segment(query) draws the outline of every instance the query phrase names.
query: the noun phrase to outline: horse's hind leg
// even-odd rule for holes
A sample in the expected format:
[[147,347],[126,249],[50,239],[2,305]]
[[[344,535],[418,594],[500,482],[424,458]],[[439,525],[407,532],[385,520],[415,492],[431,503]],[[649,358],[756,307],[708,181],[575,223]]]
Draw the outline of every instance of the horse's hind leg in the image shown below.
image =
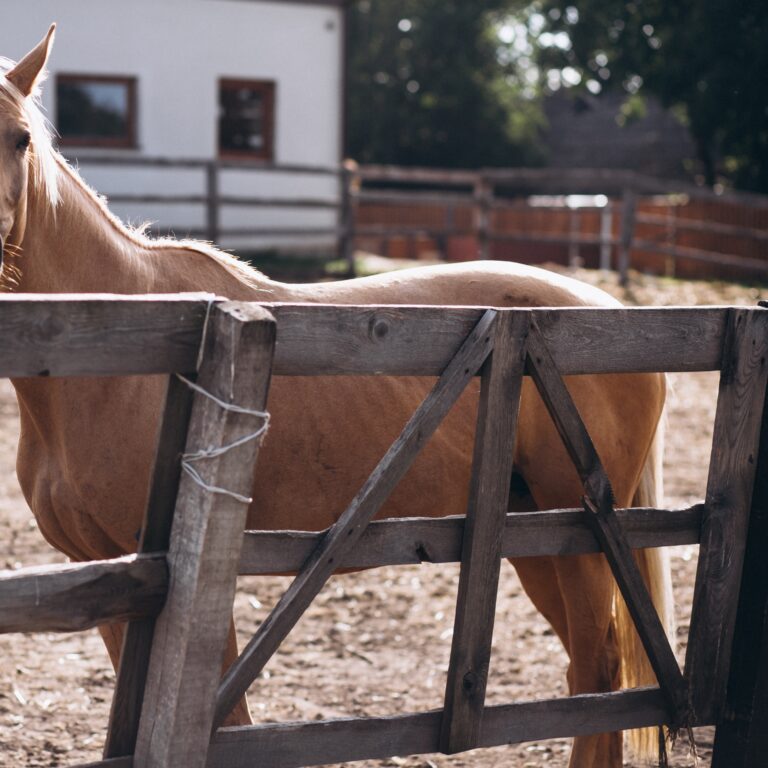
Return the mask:
[[[99,630],[115,670],[118,669],[126,627],[125,622],[99,626]],[[246,698],[242,697],[224,721],[223,726],[250,725],[252,721]],[[238,656],[238,652],[234,622],[232,619],[230,622],[225,653],[222,669],[225,672]]]
[[[532,557],[511,559],[523,587],[537,609],[549,622],[560,639],[570,659],[567,677],[570,693],[606,692],[618,688],[618,654],[612,627],[612,574],[602,554],[564,557]],[[619,768],[622,764],[622,738],[620,733],[578,737],[574,739],[570,763],[571,768]],[[518,512],[563,506],[561,499],[547,497],[551,494],[541,493],[543,505],[538,508],[523,479],[516,475],[512,479],[510,511]]]
[[[612,575],[604,557],[600,554],[552,558],[565,610],[568,629],[567,649],[569,654],[568,684],[571,694],[612,691],[619,687],[619,666],[618,649],[612,621]],[[571,768],[622,766],[622,733],[608,733],[575,738],[570,763]]]
[[[516,558],[511,560],[517,571],[523,587],[539,612],[547,619],[562,642],[570,660],[567,676],[570,693],[606,692],[618,688],[618,659],[611,621],[611,574],[602,555],[589,556]],[[578,737],[574,739],[570,764],[572,768],[614,768],[622,765],[622,741],[620,733]]]

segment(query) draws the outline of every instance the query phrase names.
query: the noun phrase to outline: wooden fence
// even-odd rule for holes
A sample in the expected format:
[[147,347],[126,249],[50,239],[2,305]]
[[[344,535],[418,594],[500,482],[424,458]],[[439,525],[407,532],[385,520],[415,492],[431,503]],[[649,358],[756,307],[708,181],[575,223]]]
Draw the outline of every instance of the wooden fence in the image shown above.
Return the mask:
[[[186,228],[185,234],[218,242],[223,238],[281,238],[295,236],[336,241],[336,255],[347,263],[350,276],[355,271],[354,252],[358,247],[387,255],[417,257],[425,252],[451,261],[494,258],[533,263],[549,261],[618,270],[624,283],[629,267],[686,278],[765,279],[768,275],[768,197],[736,192],[719,193],[684,182],[652,178],[634,172],[592,169],[485,169],[477,171],[346,165],[336,167],[81,154],[77,161],[84,166],[196,170],[204,175],[204,191],[197,194],[111,194],[111,202],[146,205],[186,204],[204,207],[206,221],[196,228]],[[313,197],[261,194],[242,195],[222,194],[222,173],[271,174],[293,179],[322,176],[336,182],[337,193]],[[302,212],[328,211],[335,222],[326,226],[223,226],[221,212],[234,209]]]
[[[104,760],[91,767],[168,766],[296,766],[493,746],[515,742],[663,724],[717,725],[715,766],[763,766],[768,737],[768,565],[762,549],[768,530],[768,414],[763,410],[768,374],[768,314],[761,308],[502,310],[484,308],[266,305],[216,301],[198,294],[170,298],[1,297],[0,376],[188,374],[207,392],[251,410],[264,410],[270,375],[433,375],[438,381],[337,523],[324,533],[243,531],[245,506],[226,495],[208,493],[180,470],[179,455],[206,446],[225,445],[253,428],[252,415],[230,410],[171,376],[139,554],[118,560],[21,570],[0,579],[0,631],[74,630],[116,620],[130,620],[118,678]],[[461,561],[459,599],[444,709],[399,716],[260,725],[214,730],[246,690],[329,577],[339,567],[421,562]],[[472,657],[487,669],[495,595],[485,587],[495,582],[502,557],[573,554],[604,550],[631,610],[660,683],[657,687],[498,706],[484,706],[485,677],[464,661]],[[606,476],[560,377],[582,373],[721,370],[711,464],[704,503],[682,510],[612,510]],[[476,374],[483,381],[473,481],[476,501],[466,518],[369,522],[460,393]],[[585,486],[585,508],[499,515],[509,492],[508,469],[522,375],[531,375],[559,430]],[[687,657],[681,674],[629,554],[629,548],[696,542],[700,548]],[[221,682],[219,673],[237,575],[297,571],[294,582]],[[258,446],[252,441],[209,461],[205,478],[210,484],[248,495]],[[184,509],[184,524],[174,527],[174,512]],[[198,369],[198,349],[205,338],[205,351]]]
[[768,276],[768,197],[734,192],[717,193],[685,182],[654,178],[627,171],[576,169],[490,169],[467,171],[365,166],[349,171],[352,181],[346,203],[349,237],[365,250],[415,257],[424,252],[453,260],[493,258],[535,263],[548,261],[618,270],[624,283],[630,268],[687,278],[764,279]]

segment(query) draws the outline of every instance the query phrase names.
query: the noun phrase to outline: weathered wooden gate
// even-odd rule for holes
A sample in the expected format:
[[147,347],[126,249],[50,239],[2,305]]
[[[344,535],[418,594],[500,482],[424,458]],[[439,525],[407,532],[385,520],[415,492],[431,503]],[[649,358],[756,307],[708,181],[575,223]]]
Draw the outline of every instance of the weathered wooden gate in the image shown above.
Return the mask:
[[[753,766],[766,736],[766,559],[760,556],[767,518],[765,468],[768,457],[761,417],[768,378],[768,314],[762,308],[495,310],[451,307],[268,306],[211,301],[194,296],[174,300],[14,299],[0,301],[5,330],[0,376],[128,374],[129,373],[198,373],[196,390],[171,377],[140,555],[122,560],[17,573],[0,583],[1,631],[75,629],[116,619],[131,619],[120,670],[103,766],[298,766],[474,747],[663,724],[719,724],[715,762]],[[336,568],[418,562],[462,562],[457,614],[443,710],[385,718],[270,724],[213,731],[246,690]],[[439,376],[430,393],[335,526],[323,533],[243,533],[246,506],[229,494],[248,495],[258,443],[253,420],[265,406],[271,367],[276,375],[364,375]],[[605,551],[661,684],[658,687],[508,705],[484,706],[495,596],[501,557]],[[561,376],[580,373],[721,370],[714,440],[705,502],[685,510],[613,510],[610,486]],[[477,373],[483,378],[469,510],[466,518],[368,523],[467,384]],[[521,377],[531,374],[585,484],[585,508],[506,515]],[[687,659],[681,674],[629,553],[630,548],[701,542]],[[221,682],[217,660],[222,657],[237,574],[297,571],[299,575]],[[209,458],[204,484],[181,471],[180,457],[204,446],[234,447]],[[752,505],[752,529],[738,624],[736,608]],[[31,609],[26,596],[34,589],[40,608]]]

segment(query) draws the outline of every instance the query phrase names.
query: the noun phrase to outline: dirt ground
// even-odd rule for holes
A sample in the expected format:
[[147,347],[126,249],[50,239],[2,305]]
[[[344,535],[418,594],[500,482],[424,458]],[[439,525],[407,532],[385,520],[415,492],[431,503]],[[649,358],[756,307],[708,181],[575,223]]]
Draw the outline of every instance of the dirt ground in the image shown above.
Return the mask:
[[[249,694],[254,717],[261,721],[332,718],[346,715],[407,713],[441,706],[450,646],[458,567],[425,565],[382,569],[332,580]],[[96,630],[77,634],[0,635],[0,766],[58,766],[99,759],[105,734],[114,676]],[[490,703],[564,695],[566,658],[554,634],[527,600],[511,567],[503,568],[488,697]],[[716,374],[672,375],[666,466],[666,505],[687,505],[703,497],[717,384]],[[0,570],[64,560],[43,541],[18,489],[14,468],[18,415],[12,388],[5,380],[0,383]],[[759,297],[757,289],[728,284],[686,283],[635,275],[630,290],[619,289],[614,276],[580,270],[575,276],[605,287],[628,304],[672,305],[731,304],[754,305]],[[369,765],[404,766],[496,766],[565,768],[569,749],[568,740],[554,740],[449,756],[438,755],[393,759]],[[243,643],[288,584],[287,578],[242,578],[235,601]],[[685,648],[697,551],[692,547],[676,547],[672,552],[681,656]],[[702,766],[708,765],[712,734],[703,728],[696,734]],[[671,765],[694,765],[685,744],[677,744]]]

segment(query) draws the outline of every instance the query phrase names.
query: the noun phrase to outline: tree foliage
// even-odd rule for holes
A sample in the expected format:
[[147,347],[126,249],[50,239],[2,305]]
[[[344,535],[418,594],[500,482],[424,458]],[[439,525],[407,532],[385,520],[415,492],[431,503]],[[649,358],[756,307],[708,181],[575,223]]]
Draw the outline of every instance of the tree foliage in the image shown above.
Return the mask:
[[567,33],[570,46],[538,46],[541,69],[571,67],[581,72],[582,86],[623,88],[629,95],[655,94],[665,106],[676,110],[689,126],[707,183],[712,184],[722,176],[740,188],[768,192],[768,2],[764,0],[576,0],[543,0],[531,6],[545,21],[545,34]]
[[354,0],[349,7],[347,154],[362,162],[459,167],[530,164],[544,162],[542,98],[554,87],[586,88],[595,94],[609,88],[624,90],[627,97],[618,122],[642,115],[644,97],[654,95],[687,125],[697,148],[699,167],[709,185],[721,179],[746,190],[768,191],[768,0]]
[[453,167],[530,164],[541,158],[537,135],[543,119],[537,102],[524,95],[515,64],[500,62],[495,22],[515,3],[505,0],[360,0],[350,5],[348,25],[348,83],[347,154],[362,162]]

